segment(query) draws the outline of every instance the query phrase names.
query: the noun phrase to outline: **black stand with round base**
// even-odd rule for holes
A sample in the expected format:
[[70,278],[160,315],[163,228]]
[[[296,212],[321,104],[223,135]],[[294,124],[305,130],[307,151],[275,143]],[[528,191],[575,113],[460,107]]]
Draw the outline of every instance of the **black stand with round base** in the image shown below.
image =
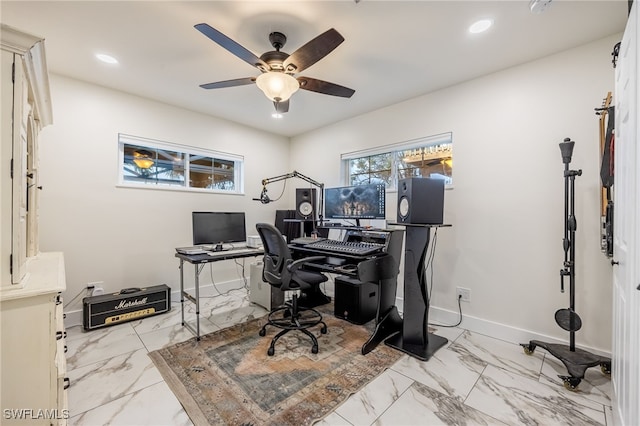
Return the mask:
[[577,225],[575,214],[575,193],[574,188],[576,176],[581,176],[583,170],[569,170],[569,164],[571,160],[574,142],[567,138],[559,144],[565,169],[564,174],[565,197],[564,204],[565,219],[563,245],[565,256],[563,267],[560,271],[561,292],[564,292],[564,280],[568,275],[570,286],[570,305],[568,309],[561,309],[556,312],[555,317],[557,324],[562,328],[570,332],[570,340],[569,345],[549,343],[533,340],[528,343],[521,344],[526,354],[532,355],[537,346],[542,347],[564,364],[569,374],[568,376],[558,375],[567,389],[575,390],[584,377],[587,368],[599,365],[603,373],[610,374],[611,370],[611,359],[593,354],[575,347],[575,332],[581,328],[582,322],[575,310],[575,236]]
[[611,359],[599,356],[575,347],[572,349],[569,345],[548,343],[543,342],[536,340],[532,340],[527,344],[521,344],[527,354],[532,354],[537,346],[539,346],[546,350],[553,356],[560,360],[565,366],[569,374],[568,376],[559,375],[558,377],[564,382],[564,386],[570,390],[575,390],[584,377],[587,368],[593,367],[599,365],[603,374],[610,374],[611,370]]

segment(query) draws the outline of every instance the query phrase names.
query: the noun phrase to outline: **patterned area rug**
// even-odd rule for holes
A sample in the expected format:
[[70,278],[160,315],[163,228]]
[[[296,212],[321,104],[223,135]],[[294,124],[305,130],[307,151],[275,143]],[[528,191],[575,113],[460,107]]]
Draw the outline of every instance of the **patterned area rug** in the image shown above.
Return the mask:
[[321,335],[317,326],[313,331],[319,341],[319,354],[311,354],[311,339],[298,332],[290,332],[277,342],[274,356],[267,356],[267,349],[277,329],[268,326],[266,337],[260,337],[258,332],[267,317],[257,319],[203,336],[198,343],[195,338],[148,354],[153,361],[195,425],[309,425],[331,412],[350,395],[364,386],[400,358],[402,354],[382,344],[365,356],[361,355],[361,347],[371,334],[373,321],[366,326],[355,325],[333,317],[332,304],[325,307],[323,314],[329,333]]

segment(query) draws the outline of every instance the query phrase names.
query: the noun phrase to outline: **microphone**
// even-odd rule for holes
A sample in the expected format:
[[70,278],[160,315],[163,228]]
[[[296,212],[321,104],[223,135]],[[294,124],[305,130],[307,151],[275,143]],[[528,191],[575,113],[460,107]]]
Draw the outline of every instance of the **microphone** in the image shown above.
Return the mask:
[[253,198],[254,201],[259,201],[263,204],[267,204],[271,201],[268,195],[267,196],[267,191],[266,187],[263,187],[263,189],[261,193],[259,198]]

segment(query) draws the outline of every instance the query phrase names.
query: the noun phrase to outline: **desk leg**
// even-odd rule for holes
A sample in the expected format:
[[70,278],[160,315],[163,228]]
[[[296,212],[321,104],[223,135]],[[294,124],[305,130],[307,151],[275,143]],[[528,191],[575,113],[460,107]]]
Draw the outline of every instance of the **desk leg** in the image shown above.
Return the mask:
[[425,260],[429,243],[431,227],[416,227],[408,226],[406,230],[404,281],[404,304],[402,326],[402,332],[386,340],[386,344],[421,360],[426,361],[439,349],[447,343],[447,339],[428,332],[428,320],[429,300],[425,273]]
[[200,341],[200,323],[199,319],[200,309],[199,284],[199,275],[200,271],[197,264],[194,265],[195,269],[195,295],[196,317],[196,337],[197,341]]
[[[366,272],[374,270],[377,271],[375,275],[383,278],[378,280],[378,304],[376,312],[376,326],[371,336],[365,343],[362,348],[362,354],[365,355],[373,350],[380,343],[391,336],[401,331],[403,326],[402,320],[395,305],[396,292],[397,286],[397,265],[395,260],[390,256],[384,256],[371,261],[364,261],[359,264],[358,270],[361,277],[366,278]],[[389,271],[396,271],[389,275]]]
[[184,260],[180,259],[179,269],[180,271],[180,293],[181,315],[181,323],[183,327],[185,325],[184,304],[184,271],[183,273]]
[[392,306],[390,309],[376,325],[374,332],[362,347],[361,351],[362,355],[365,355],[373,350],[380,343],[389,337],[401,331],[402,327],[402,320],[397,310],[397,306]]

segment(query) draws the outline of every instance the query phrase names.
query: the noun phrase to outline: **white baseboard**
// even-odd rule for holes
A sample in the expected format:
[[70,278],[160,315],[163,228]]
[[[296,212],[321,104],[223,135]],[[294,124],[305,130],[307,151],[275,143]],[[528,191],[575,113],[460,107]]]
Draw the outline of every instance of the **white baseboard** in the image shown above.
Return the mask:
[[[65,311],[65,316],[64,323],[66,329],[74,326],[83,326],[83,308],[67,311]],[[221,293],[224,293],[230,290],[244,288],[244,283],[242,279],[235,279],[235,280],[218,283],[214,286]],[[199,290],[201,294],[205,294],[208,296],[218,294],[213,290],[214,285],[212,284],[200,285]],[[173,308],[179,307],[180,299],[180,291],[172,289],[170,293]],[[184,289],[193,296],[195,288],[192,286]],[[247,284],[249,279],[247,276]]]
[[[462,321],[459,327],[477,333],[516,344],[527,343],[531,340],[539,340],[549,343],[568,344],[567,341],[535,332],[467,315],[463,313]],[[459,313],[432,306],[429,311],[429,321],[437,324],[456,324],[459,319]],[[82,309],[66,312],[66,317],[64,321],[66,328],[82,325]],[[245,285],[241,278],[216,284],[215,288],[221,293],[234,289],[240,289]],[[610,357],[612,353],[596,348],[578,345],[580,348],[601,356]],[[215,294],[212,283],[200,286],[200,292],[209,295]],[[172,304],[176,307],[180,300],[180,291],[172,289],[171,294]],[[402,316],[403,299],[396,299],[396,305]],[[185,288],[191,295],[194,291],[194,287]]]
[[[462,314],[462,321],[459,327],[480,334],[515,344],[527,343],[531,340],[536,340],[543,341],[547,343],[568,344],[569,341],[531,331],[467,315]],[[436,307],[429,308],[429,322],[437,324],[455,324],[459,321],[460,313]],[[585,346],[577,344],[582,349],[591,352],[600,356],[611,357],[611,353],[600,349]],[[396,305],[402,314],[402,310],[403,303],[402,299],[396,299]]]

